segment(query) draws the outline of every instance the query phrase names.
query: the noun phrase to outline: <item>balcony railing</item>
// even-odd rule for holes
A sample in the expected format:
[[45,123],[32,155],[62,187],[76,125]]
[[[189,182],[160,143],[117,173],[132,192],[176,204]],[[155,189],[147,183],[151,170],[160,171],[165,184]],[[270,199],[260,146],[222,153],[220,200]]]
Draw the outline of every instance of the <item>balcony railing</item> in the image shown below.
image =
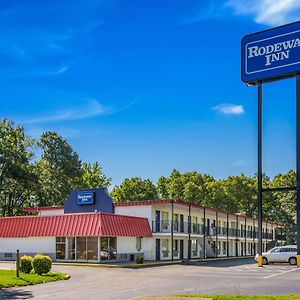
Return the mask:
[[[206,234],[214,237],[218,234],[220,236],[226,237],[228,232],[228,237],[241,238],[253,238],[258,239],[258,231],[247,231],[233,228],[221,227],[215,228],[217,227],[208,227],[201,224],[192,223],[190,224],[187,222],[178,222],[173,222],[173,233],[178,233],[202,235]],[[171,233],[171,229],[172,223],[170,220],[164,220],[160,221],[152,221],[152,231],[155,233]],[[267,233],[263,232],[263,239],[273,240],[272,233]],[[277,239],[282,239],[283,237],[278,235]]]
[[[157,222],[158,221],[152,221],[152,231],[158,233],[171,233],[172,226],[172,222],[169,220],[165,220]],[[173,222],[173,232],[176,233],[189,233],[188,226],[189,228],[189,226],[188,222]]]

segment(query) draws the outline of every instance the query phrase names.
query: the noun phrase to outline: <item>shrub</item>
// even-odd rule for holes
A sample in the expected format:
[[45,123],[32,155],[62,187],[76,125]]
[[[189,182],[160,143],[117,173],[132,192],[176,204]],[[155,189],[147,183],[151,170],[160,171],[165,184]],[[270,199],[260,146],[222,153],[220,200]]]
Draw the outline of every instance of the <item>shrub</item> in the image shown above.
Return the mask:
[[143,264],[144,260],[144,255],[143,254],[140,254],[136,255],[136,263],[139,264]]
[[32,263],[32,265],[35,273],[36,273],[39,275],[45,274],[49,272],[51,269],[52,265],[52,261],[50,257],[46,255],[38,254],[33,258]]
[[22,256],[20,262],[20,270],[25,273],[30,273],[32,269],[32,262],[33,258],[30,256]]

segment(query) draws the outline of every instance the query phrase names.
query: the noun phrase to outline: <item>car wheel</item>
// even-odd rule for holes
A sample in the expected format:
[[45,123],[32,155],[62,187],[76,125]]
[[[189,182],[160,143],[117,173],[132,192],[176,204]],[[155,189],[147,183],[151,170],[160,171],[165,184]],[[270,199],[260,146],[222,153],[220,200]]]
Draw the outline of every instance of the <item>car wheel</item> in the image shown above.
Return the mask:
[[297,259],[294,257],[290,257],[289,260],[290,265],[296,265],[297,263]]
[[269,263],[267,258],[265,257],[263,257],[263,265],[268,265]]

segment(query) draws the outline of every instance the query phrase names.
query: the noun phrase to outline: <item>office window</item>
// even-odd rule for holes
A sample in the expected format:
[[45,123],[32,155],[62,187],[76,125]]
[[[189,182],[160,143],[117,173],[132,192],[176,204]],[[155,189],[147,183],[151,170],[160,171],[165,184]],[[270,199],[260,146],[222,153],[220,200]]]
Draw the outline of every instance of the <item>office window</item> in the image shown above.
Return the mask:
[[56,237],[56,259],[66,259],[66,238],[64,237]]
[[116,260],[117,252],[117,238],[113,237],[101,237],[101,250],[100,252],[101,256],[101,260]]
[[87,260],[98,260],[98,237],[87,237],[87,247],[86,249],[87,253]]
[[77,237],[77,252],[76,250],[77,256],[77,260],[87,260],[86,242],[86,237]]
[[109,240],[109,259],[112,260],[116,260],[117,256],[117,238],[115,237],[110,237]]
[[76,238],[74,237],[68,237],[68,249],[69,253],[68,254],[68,258],[71,260],[75,260],[76,258]]

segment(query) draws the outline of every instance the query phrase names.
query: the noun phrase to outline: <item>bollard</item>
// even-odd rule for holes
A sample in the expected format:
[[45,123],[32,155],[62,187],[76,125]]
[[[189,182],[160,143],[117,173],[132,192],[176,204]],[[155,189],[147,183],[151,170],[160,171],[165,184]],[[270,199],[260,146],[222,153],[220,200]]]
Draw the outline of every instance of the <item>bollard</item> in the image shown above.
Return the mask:
[[259,255],[258,258],[258,267],[263,267],[263,259],[261,255]]
[[19,248],[16,252],[16,277],[19,278],[19,273],[20,263],[20,259]]

